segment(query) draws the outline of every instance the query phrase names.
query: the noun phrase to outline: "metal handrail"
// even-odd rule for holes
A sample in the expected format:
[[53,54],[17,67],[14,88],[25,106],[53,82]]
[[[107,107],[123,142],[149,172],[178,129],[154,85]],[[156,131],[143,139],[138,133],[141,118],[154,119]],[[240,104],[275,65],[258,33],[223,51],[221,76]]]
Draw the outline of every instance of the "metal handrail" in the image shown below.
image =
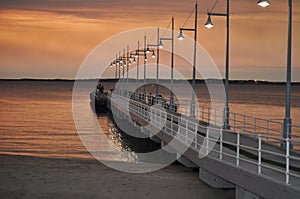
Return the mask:
[[[283,130],[283,122],[276,121],[247,115],[233,112],[230,112],[229,122],[234,124],[232,127],[235,131],[243,129],[245,131],[252,132],[253,136],[255,136],[258,134],[272,135],[277,134],[278,137],[281,137]],[[197,119],[204,122],[217,124],[223,117],[223,110],[218,110],[214,108],[208,107],[200,106],[196,108],[196,113]],[[189,100],[177,100],[179,107],[177,107],[177,112],[181,114],[186,115],[191,111],[189,110],[191,101]],[[153,96],[139,94],[137,93],[129,92],[130,96],[134,99],[143,100],[141,101],[148,102],[149,97],[155,101],[155,97]],[[292,140],[292,142],[300,140],[300,126],[292,125],[290,126],[297,132],[299,132],[299,135],[293,133],[293,138],[297,138]],[[166,98],[162,97],[158,97],[161,101],[168,102]],[[168,104],[163,104],[163,106],[166,110],[168,108]],[[122,93],[128,93],[127,91],[119,92]],[[256,122],[249,122],[250,119]],[[267,142],[270,139],[266,138]],[[244,119],[238,119],[242,117]],[[236,125],[240,123],[241,125]],[[181,110],[184,109],[184,111]]]

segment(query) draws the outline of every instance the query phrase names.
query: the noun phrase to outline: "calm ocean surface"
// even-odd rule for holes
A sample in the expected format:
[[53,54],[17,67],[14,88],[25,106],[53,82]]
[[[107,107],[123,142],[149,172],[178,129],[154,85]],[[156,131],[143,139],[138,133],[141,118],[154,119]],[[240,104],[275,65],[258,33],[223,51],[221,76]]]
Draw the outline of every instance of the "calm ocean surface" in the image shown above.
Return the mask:
[[[74,124],[72,112],[72,92],[73,82],[49,81],[0,81],[0,142],[0,154],[11,154],[28,155],[50,157],[77,158],[93,158],[85,148],[78,135]],[[231,111],[267,119],[283,119],[285,112],[285,85],[230,85],[230,94],[229,98]],[[129,157],[118,157],[119,151],[130,150],[126,145],[126,142],[118,132],[110,118],[105,114],[98,116],[98,122],[104,130],[107,137],[113,141],[114,145],[108,145],[104,139],[100,142],[101,148],[101,158],[108,160],[125,160]],[[294,124],[300,125],[300,86],[292,86],[292,118]],[[205,103],[208,99],[208,92],[203,90],[203,85],[197,85],[197,91],[203,92],[197,94],[200,101]],[[89,105],[89,95],[82,100],[85,105]],[[105,88],[109,90],[113,85],[109,83],[105,83]],[[167,91],[163,90],[160,92],[167,96]],[[90,112],[85,114],[93,114],[90,108]]]

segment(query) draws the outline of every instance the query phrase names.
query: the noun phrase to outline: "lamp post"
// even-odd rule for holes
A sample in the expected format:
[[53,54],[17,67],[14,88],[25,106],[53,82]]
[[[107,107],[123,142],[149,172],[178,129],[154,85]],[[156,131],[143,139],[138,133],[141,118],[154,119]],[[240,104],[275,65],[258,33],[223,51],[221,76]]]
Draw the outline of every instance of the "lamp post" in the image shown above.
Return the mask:
[[157,44],[149,44],[147,45],[147,49],[149,49],[149,47],[156,47],[157,49],[157,60],[156,75],[156,87],[155,102],[159,101],[158,100],[158,86],[159,80],[158,82],[159,78],[159,52],[160,48],[164,47],[163,46],[160,40],[159,26],[157,29]]
[[[173,78],[174,74],[174,18],[172,15],[172,37],[170,38],[160,38],[160,41],[164,40],[168,40],[172,42],[172,46],[171,63],[171,83],[170,100],[170,110],[173,111],[174,111],[174,104],[175,106],[174,101],[174,93],[173,95],[174,87],[173,82],[174,76]],[[161,44],[163,43],[161,42],[160,42]]]
[[119,64],[118,57],[118,53],[116,53],[116,69],[115,73],[116,77],[116,82],[118,79],[118,68]]
[[136,89],[137,95],[139,92],[139,87],[138,89],[139,79],[139,55],[138,57],[139,49],[139,40],[138,42],[138,46],[135,57],[137,60],[137,74],[136,85]]
[[[126,63],[126,59],[123,59],[124,57],[122,57],[123,63],[122,68],[122,73],[123,83],[125,79],[124,80],[125,69],[126,65],[127,67]],[[123,49],[123,55],[125,56],[125,49]]]
[[182,32],[183,31],[193,31],[194,33],[194,56],[193,65],[193,69],[192,90],[193,88],[192,94],[192,98],[190,110],[190,117],[195,118],[195,87],[196,69],[196,59],[197,41],[197,20],[198,8],[198,4],[196,1],[195,8],[195,18],[194,23],[195,21],[194,28],[180,28],[180,33],[178,37],[179,40],[183,40],[184,38]]
[[120,76],[121,72],[120,73],[121,70],[122,62],[120,58],[121,57],[120,52],[119,50],[119,78],[120,80]]
[[[143,98],[145,101],[146,97],[145,99],[146,93],[146,69],[147,57],[147,53],[151,52],[150,51],[149,48],[146,48],[147,47],[146,40],[146,36],[144,36],[144,44],[145,48],[144,49],[139,49],[139,48],[137,49],[135,55],[134,53],[135,59],[136,57],[138,61],[136,62],[139,62],[139,57],[142,56],[144,57],[144,84],[143,88],[144,86]],[[152,53],[153,51],[152,57],[155,58],[155,55],[153,50]],[[137,73],[137,77],[138,79],[138,75]],[[137,66],[138,68],[138,63]]]
[[127,52],[124,48],[123,53],[124,56],[122,56],[116,59],[113,63],[120,63],[124,66],[122,66],[123,72],[123,82],[125,82],[125,66],[126,68],[126,92],[128,95],[129,87],[129,67],[131,64],[132,59],[131,55],[132,56],[129,51],[129,47],[127,44]]
[[129,47],[127,44],[127,59],[129,60],[128,63],[126,75],[126,83],[127,95],[129,95],[129,91],[128,93],[129,89],[129,81],[128,83],[129,79],[128,81],[129,75],[129,67],[131,64],[131,60],[130,59],[131,57],[129,55]]
[[[291,105],[290,101],[291,95],[291,74],[292,54],[292,0],[288,0],[288,35],[287,54],[287,58],[286,87],[286,96],[285,117],[283,123],[283,138],[288,139],[286,138],[291,139],[292,131],[291,127],[292,123],[292,120],[290,116],[291,109],[290,105]],[[270,2],[267,0],[259,0],[257,4],[262,7],[266,7],[270,5]],[[286,150],[286,143],[287,142],[283,141],[281,143],[281,147]],[[290,148],[292,149],[294,145],[290,144]]]
[[144,59],[144,86],[143,86],[144,88],[143,99],[146,100],[146,65],[147,61],[146,50],[147,45],[146,36],[144,36],[144,49],[143,51],[145,55],[143,56],[145,56]]
[[116,60],[112,62],[112,66],[116,67],[115,68],[115,78],[117,81],[117,64],[118,66],[117,61],[118,56],[116,53]]
[[229,22],[230,12],[229,7],[230,9],[229,0],[227,0],[227,10],[225,14],[223,13],[216,13],[208,12],[208,19],[206,23],[205,22],[205,27],[210,28],[214,27],[213,26],[213,24],[211,20],[211,16],[219,16],[226,17],[226,52],[225,79],[225,104],[223,114],[223,129],[230,129],[229,118],[229,107],[228,103],[229,91],[229,40],[230,26]]
[[[129,45],[127,45],[127,52],[124,48],[123,51],[123,55],[122,57],[119,51],[119,56],[117,52],[116,55],[116,59],[112,62],[111,63],[110,67],[116,67],[115,70],[115,77],[117,81],[118,75],[120,80],[121,68],[122,66],[122,70],[123,74],[122,76],[123,78],[123,82],[125,82],[125,66],[126,68],[126,93],[128,96],[129,92],[129,67],[132,63],[136,63],[136,59],[134,57],[134,59],[131,57],[137,55],[135,54],[130,54],[129,47]],[[118,73],[118,69],[119,71],[119,76]],[[119,65],[119,70],[118,68]]]

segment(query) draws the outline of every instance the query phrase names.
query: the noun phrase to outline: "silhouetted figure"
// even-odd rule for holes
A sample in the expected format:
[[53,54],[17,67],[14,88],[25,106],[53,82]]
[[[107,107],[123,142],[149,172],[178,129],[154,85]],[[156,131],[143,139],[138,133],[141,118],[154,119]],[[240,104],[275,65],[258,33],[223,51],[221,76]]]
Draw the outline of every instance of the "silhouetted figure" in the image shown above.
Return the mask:
[[101,93],[105,92],[104,91],[104,86],[102,84],[98,83],[97,88],[97,90]]
[[153,97],[151,91],[148,96],[148,104],[153,105],[154,104],[153,101]]

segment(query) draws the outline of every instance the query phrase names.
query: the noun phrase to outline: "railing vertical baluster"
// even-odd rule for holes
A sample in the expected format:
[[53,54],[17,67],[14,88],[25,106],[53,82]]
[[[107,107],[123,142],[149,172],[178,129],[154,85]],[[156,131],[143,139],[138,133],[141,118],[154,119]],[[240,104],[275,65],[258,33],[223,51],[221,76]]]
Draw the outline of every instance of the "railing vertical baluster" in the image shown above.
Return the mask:
[[261,134],[259,134],[258,137],[258,174],[261,174],[261,155],[262,145],[261,138]]
[[289,164],[290,148],[290,141],[288,137],[286,139],[286,184],[289,184]]
[[223,129],[220,129],[220,148],[219,155],[219,159],[222,160],[223,156],[222,158],[223,152]]
[[236,165],[239,166],[240,152],[240,134],[238,131],[237,136],[237,147],[236,145],[237,149],[237,153],[236,151],[237,155],[236,160]]

